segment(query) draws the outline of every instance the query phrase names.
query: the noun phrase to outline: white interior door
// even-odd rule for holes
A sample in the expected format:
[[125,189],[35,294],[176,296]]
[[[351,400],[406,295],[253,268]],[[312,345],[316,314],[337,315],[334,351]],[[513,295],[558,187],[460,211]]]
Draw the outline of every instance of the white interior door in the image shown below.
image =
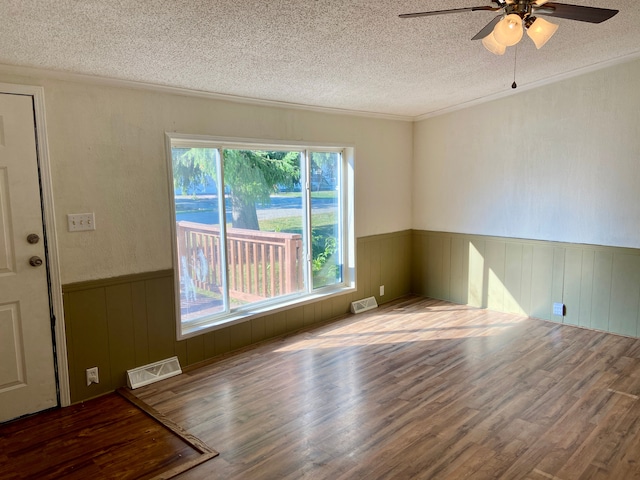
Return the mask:
[[24,95],[0,94],[0,422],[55,406],[57,402],[50,306],[43,236],[42,211],[38,173],[33,97]]

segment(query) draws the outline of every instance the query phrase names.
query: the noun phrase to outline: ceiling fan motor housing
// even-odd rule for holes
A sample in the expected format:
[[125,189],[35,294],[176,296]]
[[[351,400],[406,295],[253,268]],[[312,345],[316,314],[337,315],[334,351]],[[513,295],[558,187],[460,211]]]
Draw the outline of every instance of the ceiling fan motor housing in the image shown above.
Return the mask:
[[504,7],[505,15],[513,14],[517,14],[521,19],[525,20],[532,15],[532,0],[519,0],[519,1],[512,3],[505,4]]

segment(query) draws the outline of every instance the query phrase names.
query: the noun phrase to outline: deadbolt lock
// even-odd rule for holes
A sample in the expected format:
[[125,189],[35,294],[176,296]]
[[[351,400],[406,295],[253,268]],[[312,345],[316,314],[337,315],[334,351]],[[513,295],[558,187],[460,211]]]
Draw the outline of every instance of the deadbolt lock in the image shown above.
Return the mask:
[[37,234],[33,233],[27,236],[27,242],[30,244],[36,244],[39,242],[40,238]]

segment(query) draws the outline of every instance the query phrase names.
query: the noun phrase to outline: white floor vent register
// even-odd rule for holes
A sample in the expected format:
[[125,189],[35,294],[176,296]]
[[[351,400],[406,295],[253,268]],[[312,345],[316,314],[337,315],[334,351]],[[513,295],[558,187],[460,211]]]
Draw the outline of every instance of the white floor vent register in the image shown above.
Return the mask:
[[133,369],[127,371],[127,381],[129,388],[134,389],[171,377],[178,375],[182,373],[180,365],[177,357],[173,357],[168,359],[163,360],[140,367]]
[[378,306],[376,299],[374,296],[351,302],[351,312],[355,314],[360,313],[377,308]]

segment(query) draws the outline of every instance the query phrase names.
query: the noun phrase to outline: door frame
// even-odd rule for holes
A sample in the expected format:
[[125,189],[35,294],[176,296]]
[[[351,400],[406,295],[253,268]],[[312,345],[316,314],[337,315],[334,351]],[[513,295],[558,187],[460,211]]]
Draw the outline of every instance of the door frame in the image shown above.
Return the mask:
[[46,254],[48,259],[49,271],[49,292],[52,310],[55,317],[54,340],[55,348],[54,352],[55,356],[57,376],[56,380],[59,393],[60,407],[71,405],[67,352],[62,291],[59,263],[53,194],[46,123],[44,88],[39,86],[0,83],[0,93],[4,93],[31,96],[33,100],[35,121],[35,131],[41,191],[41,199],[45,224],[43,226],[47,242]]

